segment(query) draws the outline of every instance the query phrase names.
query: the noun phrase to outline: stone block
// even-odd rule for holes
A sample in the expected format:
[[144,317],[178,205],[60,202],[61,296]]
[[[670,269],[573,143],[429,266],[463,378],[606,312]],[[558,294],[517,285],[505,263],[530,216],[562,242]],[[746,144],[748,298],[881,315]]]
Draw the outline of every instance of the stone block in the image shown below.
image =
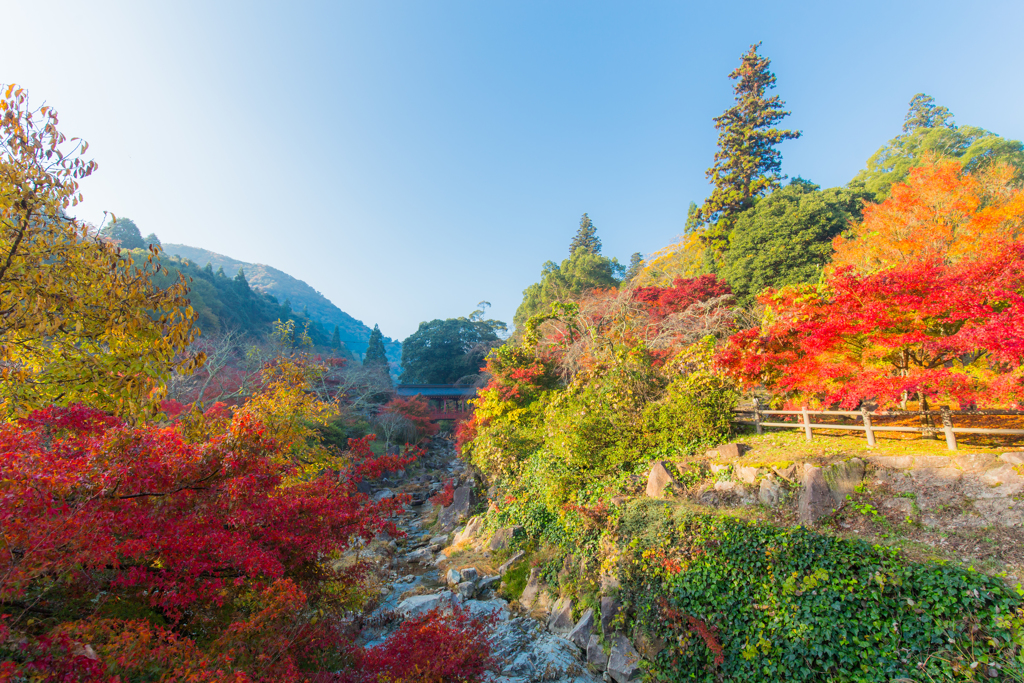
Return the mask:
[[522,526],[512,526],[499,529],[494,533],[488,546],[491,551],[498,551],[508,549],[511,543],[516,536],[522,533]]
[[718,446],[714,449],[720,458],[727,459],[732,459],[739,458],[742,454],[742,450],[739,444],[733,443],[723,444]]
[[1009,453],[1004,453],[999,456],[999,460],[1007,464],[1015,466],[1024,465],[1024,452],[1007,452]]
[[646,490],[646,496],[654,498],[663,498],[671,494],[673,489],[676,485],[676,481],[668,471],[662,462],[655,462],[649,475]]
[[843,462],[834,463],[823,469],[822,473],[835,501],[837,508],[845,502],[847,496],[853,493],[855,489],[863,480],[866,469],[865,461],[855,457]]
[[980,473],[996,465],[997,463],[996,457],[990,454],[982,454],[969,453],[956,455],[952,459],[952,466],[969,473]]
[[454,492],[452,504],[447,507],[443,508],[440,517],[440,525],[442,529],[449,530],[454,529],[459,522],[467,518],[472,505],[472,489],[467,486],[459,486]]
[[525,555],[525,551],[517,551],[511,558],[500,566],[498,571],[500,576],[504,576],[505,573],[512,567],[514,563],[521,559]]
[[784,468],[773,468],[773,472],[781,478],[787,481],[796,482],[797,478],[797,464],[794,463]]
[[456,585],[462,582],[462,578],[461,574],[458,570],[454,569],[449,569],[445,576],[446,582],[451,585]]
[[529,578],[522,594],[519,600],[520,604],[527,610],[531,610],[541,591],[540,574],[541,569],[536,567],[530,570]]
[[621,603],[617,597],[611,596],[606,596],[601,598],[600,606],[601,612],[600,618],[602,631],[606,638],[612,634],[612,622],[618,614],[621,608]]
[[607,671],[610,677],[618,683],[625,683],[640,679],[641,671],[639,665],[640,655],[626,637],[622,635],[616,635],[612,642],[609,660],[607,666]]
[[779,505],[782,501],[784,496],[784,492],[780,483],[773,478],[766,478],[761,480],[759,487],[758,498],[761,503],[767,506],[772,507]]
[[799,520],[802,524],[814,525],[821,519],[835,512],[837,506],[820,467],[809,465],[805,467],[801,482],[801,489],[799,497]]
[[750,467],[738,464],[734,466],[734,476],[741,482],[748,484],[754,484],[758,477],[761,473],[761,469],[756,467]]
[[593,633],[595,622],[593,609],[588,609],[581,617],[574,627],[567,636],[569,640],[575,644],[582,650],[586,650],[589,641]]
[[547,630],[558,635],[567,635],[573,630],[574,626],[572,619],[572,600],[569,598],[560,598],[555,604],[547,621]]
[[475,538],[480,535],[484,528],[484,520],[482,516],[477,516],[472,518],[463,530],[456,534],[453,540],[453,545]]
[[609,657],[604,651],[600,643],[597,635],[592,635],[589,640],[586,649],[587,662],[588,666],[592,671],[601,672],[606,671]]

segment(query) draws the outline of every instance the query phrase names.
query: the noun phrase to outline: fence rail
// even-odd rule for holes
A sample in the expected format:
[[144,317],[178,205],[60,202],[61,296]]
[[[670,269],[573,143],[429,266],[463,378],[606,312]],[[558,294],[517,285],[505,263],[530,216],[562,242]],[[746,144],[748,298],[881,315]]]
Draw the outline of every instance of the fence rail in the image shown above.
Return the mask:
[[[940,406],[940,410],[916,411],[892,411],[874,412],[864,409],[853,411],[808,410],[805,406],[798,410],[762,410],[756,398],[753,409],[736,409],[733,414],[753,414],[753,420],[733,419],[733,424],[745,424],[754,426],[758,434],[762,434],[764,427],[804,429],[806,441],[813,441],[812,429],[856,431],[864,432],[870,446],[876,445],[875,432],[904,432],[936,435],[940,431],[944,433],[948,450],[957,451],[956,434],[975,434],[1024,436],[1024,429],[997,429],[962,427],[953,427],[953,417],[976,416],[1024,416],[1024,411],[1000,410],[978,410],[952,411],[946,406]],[[927,419],[933,416],[940,417],[941,426],[927,424],[919,426],[872,425],[872,417],[902,417],[915,415]],[[851,425],[811,422],[811,415],[839,416],[860,418],[862,425]],[[800,416],[800,422],[784,422],[764,421],[763,416],[788,415]]]

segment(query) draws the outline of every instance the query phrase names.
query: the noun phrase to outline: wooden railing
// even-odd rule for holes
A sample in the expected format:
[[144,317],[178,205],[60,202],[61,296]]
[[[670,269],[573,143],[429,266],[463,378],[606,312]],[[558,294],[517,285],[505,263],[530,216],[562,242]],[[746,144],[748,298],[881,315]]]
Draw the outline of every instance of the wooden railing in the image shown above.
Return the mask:
[[[753,408],[735,410],[734,414],[749,414],[753,416],[753,420],[733,419],[732,423],[753,425],[758,434],[762,434],[765,427],[803,429],[807,441],[812,441],[812,429],[864,431],[869,446],[876,445],[875,432],[898,432],[923,433],[927,436],[936,436],[939,431],[944,433],[948,450],[957,450],[956,434],[976,434],[1014,436],[1024,436],[1024,429],[1006,429],[959,427],[953,426],[953,418],[959,416],[1023,416],[1024,411],[988,410],[953,411],[942,405],[939,410],[919,411],[895,411],[873,412],[863,408],[856,411],[837,411],[809,410],[806,406],[796,410],[763,410],[755,399]],[[925,420],[932,416],[940,417],[941,426],[930,424],[919,426],[891,425],[877,425],[872,422],[873,417],[896,417],[919,415]],[[860,424],[811,423],[811,415],[841,416],[861,419]],[[764,416],[789,415],[800,416],[800,422],[764,421]]]

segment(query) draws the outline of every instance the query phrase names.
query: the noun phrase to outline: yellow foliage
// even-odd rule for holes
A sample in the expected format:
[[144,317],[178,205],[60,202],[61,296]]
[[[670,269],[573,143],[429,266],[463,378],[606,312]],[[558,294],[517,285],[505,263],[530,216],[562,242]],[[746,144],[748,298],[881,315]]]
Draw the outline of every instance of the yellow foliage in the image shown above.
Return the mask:
[[659,250],[646,259],[644,267],[630,283],[639,286],[669,286],[675,278],[686,278],[698,276],[706,272],[703,258],[705,246],[701,239],[705,230],[696,230],[682,237],[676,242]]

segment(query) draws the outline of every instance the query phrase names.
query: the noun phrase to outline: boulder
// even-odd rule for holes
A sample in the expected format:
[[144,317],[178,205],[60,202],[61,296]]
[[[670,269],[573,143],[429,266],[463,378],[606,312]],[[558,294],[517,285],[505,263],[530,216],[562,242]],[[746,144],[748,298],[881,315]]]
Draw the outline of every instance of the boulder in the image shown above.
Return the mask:
[[731,459],[740,457],[742,453],[742,447],[738,444],[731,443],[727,444],[718,445],[714,450],[720,458]]
[[646,496],[654,498],[663,498],[672,493],[672,489],[676,486],[676,481],[668,471],[662,462],[655,462],[649,475],[646,490]]
[[518,551],[507,561],[500,566],[498,571],[500,576],[504,576],[504,575],[512,566],[516,562],[520,559],[525,555],[525,551]]
[[1024,452],[1007,452],[1009,453],[1004,453],[999,456],[999,460],[1007,464],[1014,466],[1024,465]]
[[482,578],[478,582],[478,591],[482,592],[492,588],[501,582],[501,576],[487,576]]
[[445,576],[446,582],[451,585],[456,585],[462,582],[462,577],[460,572],[453,568],[449,569]]
[[459,595],[465,600],[469,600],[473,598],[476,593],[476,584],[472,581],[464,581],[459,583],[457,587]]
[[601,597],[600,610],[601,608],[601,622],[602,632],[606,638],[612,634],[612,622],[619,612],[621,608],[621,603],[617,597],[609,596]]
[[823,518],[833,513],[837,508],[835,500],[819,466],[806,465],[802,476],[799,500],[799,520],[802,524],[813,525]]
[[734,474],[738,480],[746,484],[754,484],[761,473],[760,468],[754,467],[750,467],[736,464],[734,467]]
[[440,517],[440,525],[442,529],[449,530],[454,529],[460,521],[467,518],[472,505],[472,489],[467,486],[459,486],[454,492],[452,504],[442,509]]
[[[728,464],[718,463],[710,463],[709,468],[712,474],[716,476],[722,472],[727,470],[732,466]],[[713,455],[717,455],[717,451],[709,451],[709,453]]]
[[952,466],[970,473],[977,473],[982,472],[996,465],[996,456],[989,454],[966,453],[957,455],[952,458]]
[[476,582],[479,577],[479,573],[477,569],[473,567],[467,567],[460,570],[462,577],[463,581],[469,581]]
[[498,551],[507,549],[513,540],[522,530],[522,526],[515,526],[502,528],[496,531],[492,537],[488,547],[492,551]]
[[547,620],[547,630],[558,635],[566,635],[572,631],[574,626],[572,619],[572,600],[569,598],[560,598],[555,604],[552,611]]
[[528,581],[519,600],[520,604],[527,610],[531,609],[541,590],[540,577],[540,568],[535,568],[531,569]]
[[379,502],[383,500],[392,498],[396,495],[392,490],[388,489],[384,489],[374,494],[374,500]]
[[605,654],[597,635],[592,635],[587,644],[586,650],[587,664],[593,671],[602,672],[606,670],[609,658],[608,654]]
[[837,507],[843,505],[847,496],[853,493],[855,489],[863,480],[866,468],[865,462],[859,458],[854,457],[846,461],[832,464],[822,470],[822,474],[831,492]]
[[625,683],[639,679],[641,674],[639,663],[640,655],[625,636],[617,635],[613,638],[607,669],[609,676],[618,683]]
[[636,648],[641,655],[646,659],[650,661],[654,661],[658,654],[665,649],[666,645],[664,638],[657,636],[652,636],[642,629],[638,629],[635,638]]
[[761,503],[767,506],[772,507],[779,505],[782,501],[784,493],[781,485],[774,477],[769,477],[761,480],[759,487],[758,498]]
[[582,650],[586,650],[588,642],[593,634],[593,630],[595,622],[593,609],[588,609],[569,633],[567,638]]
[[797,463],[793,463],[786,467],[773,468],[773,472],[781,478],[787,481],[796,482],[797,478]]
[[456,534],[451,544],[455,545],[467,540],[477,537],[484,530],[484,519],[480,515],[471,519],[464,529]]
[[396,610],[399,614],[405,618],[410,618],[418,616],[439,608],[442,609],[449,608],[451,604],[451,592],[447,592],[423,595],[414,595],[402,601],[397,605]]

